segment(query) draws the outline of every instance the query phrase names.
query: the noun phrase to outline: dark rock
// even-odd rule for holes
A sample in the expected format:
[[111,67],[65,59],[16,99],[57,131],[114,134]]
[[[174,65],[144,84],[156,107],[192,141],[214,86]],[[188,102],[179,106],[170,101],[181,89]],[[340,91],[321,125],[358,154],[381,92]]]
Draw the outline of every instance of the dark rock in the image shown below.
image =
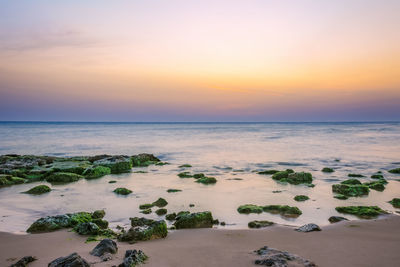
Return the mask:
[[400,168],[394,168],[396,169],[392,169],[387,172],[389,172],[395,174],[400,174]]
[[117,243],[110,239],[104,239],[98,243],[97,246],[89,253],[92,255],[100,257],[104,255],[106,253],[116,254],[118,250]]
[[360,185],[342,184],[336,184],[332,185],[332,190],[335,194],[336,193],[349,197],[353,197],[367,195],[369,194],[369,190],[368,186],[364,185]]
[[168,203],[164,198],[160,198],[151,204],[154,206],[161,207],[165,207]]
[[388,213],[377,206],[344,206],[342,207],[338,207],[334,208],[340,213],[351,214],[357,216],[361,218],[368,219],[374,218],[378,216],[383,214],[387,214]]
[[97,210],[92,213],[92,218],[95,219],[102,219],[105,215],[105,211],[103,210]]
[[177,229],[192,228],[211,228],[213,225],[213,218],[211,212],[207,211],[203,212],[191,213],[179,213],[176,218],[174,225]]
[[320,227],[318,225],[311,223],[307,224],[306,224],[296,229],[295,230],[299,232],[308,232],[317,231],[321,231]]
[[256,220],[257,221],[252,221],[248,223],[248,227],[251,228],[262,228],[270,226],[274,224],[273,222],[267,221],[266,220],[262,221],[258,221]]
[[77,253],[73,253],[68,256],[64,257],[57,258],[48,264],[48,267],[90,267],[89,263],[79,255]]
[[161,216],[167,214],[167,209],[163,208],[159,208],[161,209],[158,209],[154,212],[159,216]]
[[115,174],[128,172],[131,170],[132,166],[131,158],[126,156],[112,156],[110,157],[109,157],[94,161],[93,164],[96,166],[102,166],[110,168],[111,172],[111,173]]
[[328,219],[330,223],[336,223],[342,221],[348,221],[348,219],[344,217],[338,216],[330,216],[332,217],[328,217],[330,218]]
[[309,197],[305,195],[296,195],[294,198],[294,200],[299,202],[309,200]]
[[36,258],[31,256],[26,256],[22,258],[18,261],[10,266],[11,267],[25,267],[30,263],[36,260]]
[[132,227],[126,232],[122,232],[122,233],[118,238],[119,241],[131,242],[131,243],[139,241],[143,241],[153,239],[161,238],[165,238],[168,233],[166,224],[164,220],[157,221],[149,219],[136,217],[134,218],[130,218]]
[[327,167],[326,167],[321,170],[322,172],[331,173],[335,171],[331,168]]
[[98,225],[94,223],[90,222],[83,222],[74,227],[74,229],[78,234],[83,235],[96,235],[99,233],[100,229]]
[[113,192],[120,195],[128,195],[132,193],[132,190],[130,190],[126,188],[116,188]]
[[391,205],[392,203],[392,206],[396,208],[400,208],[400,198],[394,198],[390,201],[389,202]]
[[127,250],[125,254],[124,260],[122,264],[119,265],[119,267],[133,267],[139,264],[143,264],[148,257],[144,254],[144,252],[140,250]]
[[80,175],[79,174],[63,172],[55,172],[57,173],[53,173],[46,178],[46,182],[47,181],[51,183],[69,183],[77,181],[82,178],[84,177]]
[[92,214],[87,212],[79,212],[77,213],[67,214],[63,215],[49,216],[36,220],[28,229],[27,232],[32,233],[50,232],[53,231],[64,228],[68,228],[73,227],[79,224],[84,222],[88,222],[92,221]]
[[257,255],[261,256],[261,258],[254,261],[255,265],[262,265],[276,267],[298,266],[307,267],[316,267],[316,265],[308,260],[294,254],[287,252],[278,250],[264,246],[264,247],[256,251]]
[[160,159],[159,159],[152,154],[143,153],[141,154],[135,155],[131,157],[133,167],[144,167],[148,166],[152,164],[157,164],[155,163],[160,162]]

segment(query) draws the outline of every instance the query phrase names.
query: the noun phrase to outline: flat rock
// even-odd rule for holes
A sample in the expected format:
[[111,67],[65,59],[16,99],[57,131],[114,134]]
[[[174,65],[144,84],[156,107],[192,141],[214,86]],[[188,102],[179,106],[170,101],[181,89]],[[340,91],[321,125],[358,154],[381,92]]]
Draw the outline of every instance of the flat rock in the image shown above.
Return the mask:
[[348,219],[344,217],[338,216],[330,216],[332,217],[328,217],[330,218],[328,219],[330,223],[336,223],[342,221],[348,221]]
[[92,255],[100,257],[107,253],[113,254],[117,253],[118,249],[116,242],[110,239],[104,239],[98,243],[97,246],[89,253]]
[[77,253],[73,253],[65,257],[61,257],[54,260],[48,264],[48,267],[90,267],[89,263],[79,255]]
[[301,267],[299,266],[306,267],[316,267],[316,265],[312,262],[299,256],[285,251],[281,251],[273,248],[269,248],[265,246],[260,249],[256,251],[257,255],[261,256],[261,258],[254,261],[255,265],[260,265],[276,267]]
[[122,264],[119,265],[119,267],[130,267],[135,266],[144,262],[148,257],[145,255],[143,251],[139,250],[127,250],[125,254],[124,260]]
[[10,266],[11,267],[25,267],[31,262],[35,261],[37,259],[34,257],[30,256],[26,256],[22,258],[18,261]]
[[296,229],[295,230],[299,232],[308,232],[317,231],[321,231],[320,227],[318,225],[311,223],[307,224],[306,224]]

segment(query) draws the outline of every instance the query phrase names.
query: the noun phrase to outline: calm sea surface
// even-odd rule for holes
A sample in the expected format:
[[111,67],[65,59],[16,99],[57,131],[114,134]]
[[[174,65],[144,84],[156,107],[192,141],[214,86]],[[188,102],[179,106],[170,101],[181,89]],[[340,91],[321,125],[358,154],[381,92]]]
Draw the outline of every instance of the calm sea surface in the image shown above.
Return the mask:
[[[215,218],[227,223],[226,228],[246,228],[250,220],[268,220],[283,224],[296,225],[313,222],[322,225],[328,224],[328,216],[338,215],[334,208],[340,205],[377,205],[391,212],[396,211],[387,201],[400,196],[400,175],[390,174],[387,170],[400,167],[400,123],[22,123],[2,122],[0,126],[0,155],[8,153],[65,156],[107,154],[125,154],[152,153],[171,164],[163,166],[151,166],[147,168],[134,168],[131,173],[107,176],[97,180],[81,180],[71,184],[51,186],[54,190],[48,194],[37,196],[19,194],[37,184],[24,184],[0,189],[0,231],[23,232],[32,222],[40,217],[79,211],[92,211],[96,209],[105,209],[112,226],[129,224],[128,218],[140,215],[138,205],[154,201],[161,196],[169,202],[168,211],[175,212],[183,210],[198,211],[211,210]],[[347,178],[347,173],[358,173],[370,176],[381,169],[389,183],[383,192],[371,191],[368,197],[339,200],[332,197],[331,185]],[[298,206],[304,213],[296,219],[287,219],[274,214],[242,215],[235,210],[241,204],[285,204]],[[313,173],[315,188],[298,185],[277,184],[270,176],[259,175],[253,171],[286,168]],[[196,184],[193,179],[181,179],[176,175],[182,171],[178,166],[185,163],[193,165],[192,172],[203,172],[218,179],[215,185]],[[114,187],[126,187],[133,190],[133,194],[123,197],[113,194]],[[305,202],[295,202],[292,197],[299,194],[309,195],[310,200]],[[330,175],[319,171],[324,167],[333,167],[336,171]],[[183,189],[178,193],[166,193],[167,188]],[[152,218],[159,218],[154,213],[146,216]],[[117,184],[108,184],[109,180],[117,180]],[[147,171],[147,173],[133,173],[138,170]],[[243,180],[231,180],[239,177]],[[196,204],[190,209],[189,204]],[[282,193],[272,193],[278,190]],[[371,179],[361,178],[366,181]]]

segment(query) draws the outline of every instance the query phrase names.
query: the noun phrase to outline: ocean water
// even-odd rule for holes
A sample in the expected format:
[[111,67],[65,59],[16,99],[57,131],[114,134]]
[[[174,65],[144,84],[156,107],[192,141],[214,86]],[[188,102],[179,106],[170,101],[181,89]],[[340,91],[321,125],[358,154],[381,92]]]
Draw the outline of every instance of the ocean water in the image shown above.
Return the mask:
[[[129,225],[128,217],[143,216],[139,211],[138,205],[155,201],[160,196],[169,202],[167,208],[169,212],[188,210],[192,212],[210,210],[215,218],[228,224],[219,228],[247,228],[247,223],[252,220],[269,220],[280,224],[299,225],[312,222],[322,225],[330,224],[327,219],[332,215],[339,215],[335,210],[335,206],[352,205],[376,205],[396,215],[396,210],[387,201],[400,196],[400,175],[391,174],[386,171],[400,166],[400,123],[66,123],[0,122],[0,155],[8,153],[65,156],[108,154],[118,154],[131,155],[141,153],[152,153],[170,165],[132,169],[131,173],[106,176],[100,179],[90,181],[83,179],[77,182],[64,185],[52,185],[53,191],[40,197],[20,193],[40,183],[18,185],[0,189],[0,231],[24,232],[33,221],[43,216],[101,209],[106,209],[106,219],[110,221],[111,227]],[[378,171],[382,171],[389,183],[383,192],[371,190],[369,196],[342,200],[334,199],[330,186],[348,178],[347,173],[360,173],[368,177]],[[255,171],[286,168],[313,173],[315,188],[300,185],[279,184],[266,175],[258,175]],[[267,213],[244,215],[237,212],[237,207],[243,204],[285,204],[299,207],[304,213],[294,220]],[[181,179],[176,175],[183,170],[177,166],[187,163],[193,166],[189,171],[203,172],[218,179],[215,185],[196,184],[193,179]],[[112,191],[117,187],[127,187],[134,193],[127,196],[117,196]],[[310,200],[303,202],[294,202],[293,197],[300,194],[308,195]],[[335,173],[327,174],[320,171],[324,167],[335,168]],[[166,193],[169,188],[183,189],[178,193]],[[151,218],[161,218],[154,214],[144,216]],[[117,180],[117,184],[108,184],[109,180]],[[140,170],[148,173],[134,173]],[[346,215],[350,219],[357,219],[352,216]],[[196,205],[190,209],[189,204]]]

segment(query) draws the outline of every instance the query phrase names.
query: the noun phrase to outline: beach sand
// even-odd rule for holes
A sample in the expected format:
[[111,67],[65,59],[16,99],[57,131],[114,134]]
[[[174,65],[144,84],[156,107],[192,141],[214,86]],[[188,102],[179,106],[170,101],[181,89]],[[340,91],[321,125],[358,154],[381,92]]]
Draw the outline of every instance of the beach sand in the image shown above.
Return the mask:
[[7,266],[24,256],[34,256],[39,259],[28,266],[45,266],[54,259],[62,256],[66,256],[73,252],[77,252],[89,262],[99,266],[112,266],[121,263],[126,249],[141,249],[150,257],[144,266],[256,266],[252,263],[258,257],[252,252],[266,245],[270,247],[291,252],[314,262],[319,266],[399,266],[400,260],[400,216],[391,215],[377,220],[369,220],[342,222],[324,227],[321,232],[302,233],[294,231],[294,228],[280,225],[258,230],[189,229],[170,232],[167,238],[132,244],[118,242],[119,251],[112,261],[103,262],[97,257],[92,256],[88,253],[96,246],[97,242],[84,243],[86,238],[65,230],[50,233],[38,234],[18,235],[7,233],[0,233],[0,266]]

